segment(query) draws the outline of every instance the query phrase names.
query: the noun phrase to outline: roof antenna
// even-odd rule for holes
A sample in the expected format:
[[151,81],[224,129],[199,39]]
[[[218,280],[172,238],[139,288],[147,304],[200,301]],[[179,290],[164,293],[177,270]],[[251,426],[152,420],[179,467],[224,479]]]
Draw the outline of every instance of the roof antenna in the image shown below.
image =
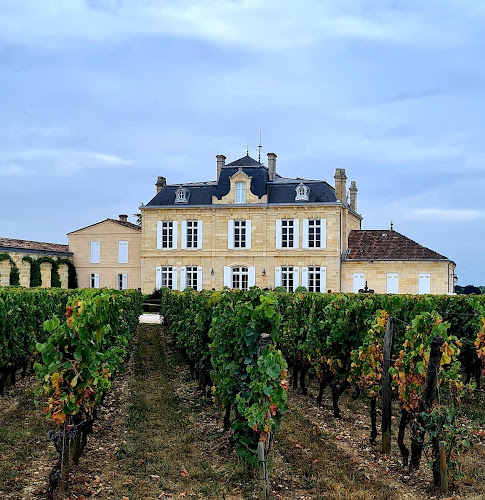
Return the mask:
[[258,160],[260,164],[261,162],[261,153],[262,149],[261,138],[261,130],[259,133],[259,144],[257,150],[258,148]]

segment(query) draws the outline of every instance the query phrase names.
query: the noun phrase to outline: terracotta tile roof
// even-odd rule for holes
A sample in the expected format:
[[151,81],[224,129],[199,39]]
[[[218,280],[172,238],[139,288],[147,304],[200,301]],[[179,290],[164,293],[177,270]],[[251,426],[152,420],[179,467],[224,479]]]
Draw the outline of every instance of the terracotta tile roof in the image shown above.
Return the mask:
[[423,246],[394,230],[355,230],[350,232],[348,242],[349,251],[346,260],[449,260],[448,258],[430,249]]
[[43,251],[47,252],[70,253],[69,250],[68,245],[59,244],[33,241],[16,239],[4,238],[0,238],[0,248],[7,248],[28,250]]
[[95,223],[79,229],[69,232],[68,234],[74,233],[78,231],[82,231],[83,230],[105,222],[112,222],[131,229],[142,232],[141,231],[141,226],[138,225],[127,221],[121,221],[117,219],[107,218],[107,219]]
[[127,221],[122,221],[114,219],[109,218],[105,220],[111,221],[126,227],[140,231],[141,231],[141,226],[138,225]]

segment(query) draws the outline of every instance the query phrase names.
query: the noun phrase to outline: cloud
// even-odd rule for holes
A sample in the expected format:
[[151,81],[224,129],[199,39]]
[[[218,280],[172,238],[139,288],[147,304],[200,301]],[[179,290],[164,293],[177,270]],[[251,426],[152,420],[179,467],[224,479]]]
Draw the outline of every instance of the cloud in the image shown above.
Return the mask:
[[0,163],[0,176],[26,176],[31,174],[33,171],[18,164],[12,163],[6,163],[4,164]]
[[280,50],[297,46],[316,45],[322,41],[337,38],[378,40],[415,45],[451,46],[471,36],[473,29],[461,29],[468,21],[470,26],[484,15],[468,0],[457,5],[452,0],[444,1],[430,0],[424,5],[417,2],[404,5],[391,5],[385,1],[351,0],[347,2],[312,0],[303,1],[296,8],[293,2],[278,0],[244,0],[238,1],[216,0],[179,0],[175,1],[127,0],[70,0],[62,3],[57,0],[3,0],[0,33],[4,39],[33,43],[36,38],[51,39],[61,36],[91,40],[119,38],[129,35],[161,35],[195,37],[216,42],[248,47]]
[[113,155],[89,151],[81,151],[62,149],[34,149],[5,153],[0,153],[0,166],[5,163],[6,169],[6,175],[23,175],[40,174],[45,175],[54,174],[70,176],[86,169],[99,169],[109,167],[130,165],[132,161]]
[[475,220],[485,218],[485,211],[481,210],[465,209],[451,209],[429,208],[423,208],[419,209],[412,209],[407,215],[408,218],[417,219],[440,220],[457,222]]

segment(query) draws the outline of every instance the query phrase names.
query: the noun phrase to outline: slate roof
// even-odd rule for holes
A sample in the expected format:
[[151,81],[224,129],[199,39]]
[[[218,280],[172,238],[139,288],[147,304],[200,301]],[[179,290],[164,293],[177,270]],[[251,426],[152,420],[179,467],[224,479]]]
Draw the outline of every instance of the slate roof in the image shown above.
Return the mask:
[[349,251],[344,260],[410,260],[414,261],[421,260],[449,260],[448,258],[428,248],[423,246],[394,230],[354,230],[349,233],[348,244]]
[[12,251],[17,250],[38,253],[51,253],[73,255],[69,250],[68,245],[59,244],[26,240],[3,238],[0,237],[0,251]]
[[136,230],[141,232],[141,226],[132,223],[127,221],[121,221],[117,219],[114,219],[108,218],[104,220],[87,226],[74,231],[69,232],[68,234],[71,234],[94,226],[105,222],[112,222],[128,228]]
[[[240,169],[247,175],[252,178],[250,188],[251,192],[259,198],[268,195],[268,204],[294,204],[317,203],[333,203],[337,201],[334,188],[325,181],[315,180],[283,178],[277,174],[275,181],[269,181],[268,168],[258,161],[247,155],[241,158],[223,166],[218,181],[212,181],[169,185],[165,185],[146,206],[173,206],[212,205],[212,196],[216,196],[220,200],[223,196],[228,194],[230,189],[230,178]],[[309,201],[295,201],[296,187],[302,182],[310,188]],[[188,203],[175,203],[175,192],[181,186],[189,190]]]

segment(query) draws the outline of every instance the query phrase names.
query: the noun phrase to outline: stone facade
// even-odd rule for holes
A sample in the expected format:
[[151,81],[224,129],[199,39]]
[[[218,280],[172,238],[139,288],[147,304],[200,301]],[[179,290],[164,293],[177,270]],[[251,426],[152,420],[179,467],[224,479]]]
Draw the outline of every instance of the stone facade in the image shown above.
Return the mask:
[[[107,219],[84,228],[68,233],[69,249],[74,255],[74,263],[77,271],[78,283],[79,288],[100,287],[137,289],[141,287],[140,271],[141,267],[141,227],[127,221],[127,216],[121,215],[119,220]],[[98,252],[98,258],[92,259],[92,251]]]
[[[378,293],[421,293],[429,287],[429,293],[452,293],[455,264],[445,257],[428,250],[398,233],[391,233],[405,239],[407,245],[386,245],[396,239],[390,236],[383,245],[389,250],[383,260],[357,252],[348,245],[369,234],[361,230],[362,217],[357,212],[357,184],[351,180],[348,199],[346,169],[335,169],[335,188],[322,181],[283,178],[276,173],[276,154],[268,153],[268,167],[248,156],[226,165],[224,155],[217,155],[217,180],[179,185],[168,185],[164,177],[158,177],[156,195],[147,205],[142,205],[141,286],[144,294],[162,286],[181,289],[188,285],[198,289],[220,289],[224,286],[243,288],[254,285],[264,288],[282,285],[291,290],[301,284],[317,291],[352,292],[362,279]],[[308,245],[309,225],[316,223],[322,232],[319,244]],[[281,238],[288,238],[288,223],[293,231],[292,244],[282,244]],[[393,254],[399,246],[405,251],[393,260]],[[288,281],[291,271],[293,280]],[[315,281],[318,272],[319,282]]]
[[387,274],[398,274],[398,293],[409,294],[419,294],[419,275],[429,275],[430,294],[444,294],[453,293],[454,265],[451,261],[385,261],[342,261],[342,292],[354,292],[354,274],[363,274],[363,282],[377,293],[387,293]]
[[[34,260],[44,257],[49,257],[54,260],[61,259],[67,259],[72,261],[72,254],[69,250],[67,245],[4,238],[0,238],[0,254],[8,254],[19,270],[20,286],[28,288],[30,285],[30,278],[31,264],[27,261],[23,261],[24,257],[29,257]],[[0,261],[0,286],[9,286],[11,264],[10,260]],[[51,275],[52,265],[47,262],[41,264],[42,287],[46,288],[51,286]],[[68,266],[62,262],[59,266],[59,273],[62,288],[68,288]]]

